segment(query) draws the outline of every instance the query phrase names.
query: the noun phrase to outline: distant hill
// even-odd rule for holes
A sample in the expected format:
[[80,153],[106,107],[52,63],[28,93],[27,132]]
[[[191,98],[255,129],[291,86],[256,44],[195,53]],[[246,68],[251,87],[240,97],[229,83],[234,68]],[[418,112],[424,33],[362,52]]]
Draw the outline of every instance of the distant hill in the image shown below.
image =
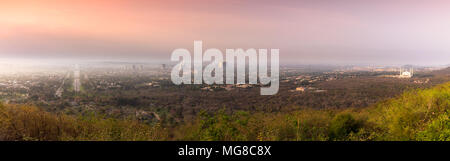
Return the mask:
[[432,74],[438,76],[450,76],[450,67],[445,68],[440,70],[433,71]]

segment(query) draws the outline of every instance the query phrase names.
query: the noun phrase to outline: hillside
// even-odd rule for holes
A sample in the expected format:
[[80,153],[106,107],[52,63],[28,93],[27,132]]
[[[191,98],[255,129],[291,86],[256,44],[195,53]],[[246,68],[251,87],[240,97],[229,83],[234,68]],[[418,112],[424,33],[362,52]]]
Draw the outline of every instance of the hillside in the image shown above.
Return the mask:
[[450,76],[450,67],[445,68],[440,70],[437,70],[430,73],[437,76]]
[[397,97],[386,101],[380,102],[373,106],[365,108],[356,108],[340,110],[315,110],[307,109],[287,114],[271,114],[259,113],[255,114],[241,113],[237,113],[233,115],[227,115],[222,112],[213,115],[202,114],[198,120],[194,124],[187,126],[182,134],[193,134],[190,136],[181,135],[181,139],[192,140],[357,140],[361,141],[374,140],[450,140],[450,114],[448,110],[450,109],[450,82],[429,89],[408,91]]
[[362,141],[373,140],[450,140],[450,82],[428,89],[409,91],[395,98],[378,103],[373,106],[364,108],[338,109],[334,110],[328,109],[317,110],[311,109],[300,110],[292,113],[235,112],[231,114],[227,114],[225,109],[213,114],[201,112],[194,121],[176,125],[164,126],[157,124],[145,124],[133,119],[115,119],[93,114],[81,116],[75,116],[45,112],[35,107],[26,106],[0,105],[0,140],[295,140],[358,140]]

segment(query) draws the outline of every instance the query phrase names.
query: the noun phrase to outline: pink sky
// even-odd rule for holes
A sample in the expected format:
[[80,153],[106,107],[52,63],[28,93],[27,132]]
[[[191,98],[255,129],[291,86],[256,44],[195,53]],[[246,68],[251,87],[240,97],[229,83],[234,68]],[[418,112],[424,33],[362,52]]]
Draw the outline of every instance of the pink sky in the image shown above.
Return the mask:
[[177,48],[193,48],[193,40],[203,40],[204,48],[218,48],[224,51],[227,48],[279,48],[281,61],[305,63],[369,63],[378,64],[399,63],[422,64],[449,64],[450,56],[450,2],[437,0],[432,1],[422,0],[339,0],[270,1],[266,0],[196,0],[192,1],[178,0],[151,1],[147,0],[0,0],[0,57],[41,58],[100,59],[141,59],[168,60],[172,51]]

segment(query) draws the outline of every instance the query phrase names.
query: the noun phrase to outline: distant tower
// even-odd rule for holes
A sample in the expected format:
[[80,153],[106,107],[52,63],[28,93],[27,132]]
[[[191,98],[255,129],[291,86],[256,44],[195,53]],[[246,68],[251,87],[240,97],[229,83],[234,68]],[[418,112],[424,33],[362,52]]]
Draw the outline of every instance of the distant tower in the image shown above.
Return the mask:
[[224,61],[223,63],[222,61],[222,65],[223,69],[226,69],[226,62]]
[[222,63],[223,74],[223,78],[226,78],[226,70],[227,72],[226,66],[227,64],[224,60]]

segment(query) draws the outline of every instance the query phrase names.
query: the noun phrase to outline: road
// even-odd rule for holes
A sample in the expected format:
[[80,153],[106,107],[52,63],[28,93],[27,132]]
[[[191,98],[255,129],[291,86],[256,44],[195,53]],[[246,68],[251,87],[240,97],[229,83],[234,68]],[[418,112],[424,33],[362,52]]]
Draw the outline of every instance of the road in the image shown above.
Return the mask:
[[70,77],[70,72],[68,72],[68,74],[64,77],[60,86],[56,91],[55,94],[55,96],[61,98],[62,96],[63,91],[64,93],[64,89],[63,87],[65,83],[65,80]]
[[80,78],[80,70],[78,65],[75,66],[74,75],[74,81],[73,83],[74,91],[78,93],[79,92],[81,87]]

